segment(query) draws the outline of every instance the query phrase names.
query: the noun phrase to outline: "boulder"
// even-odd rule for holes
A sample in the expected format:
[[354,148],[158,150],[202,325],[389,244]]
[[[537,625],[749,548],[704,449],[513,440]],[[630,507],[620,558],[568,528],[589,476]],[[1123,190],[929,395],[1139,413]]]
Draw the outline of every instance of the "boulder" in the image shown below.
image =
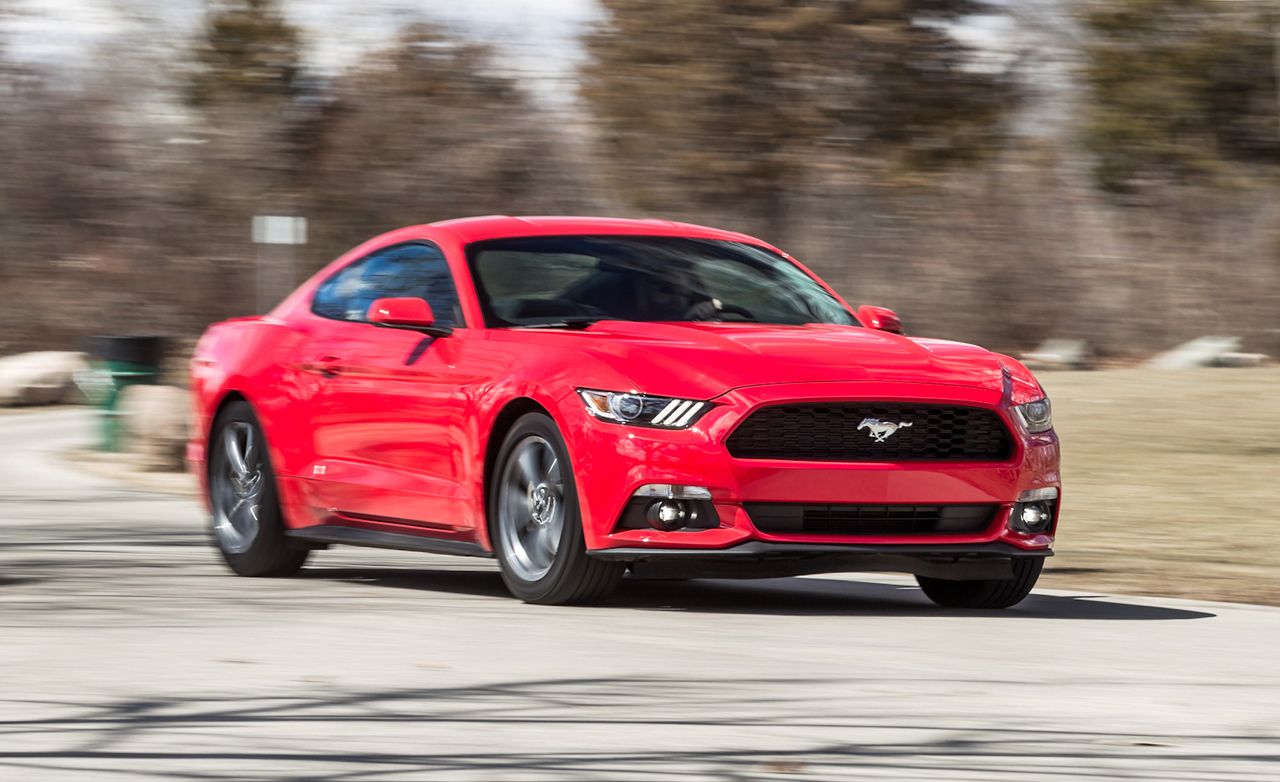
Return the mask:
[[1038,348],[1022,355],[1023,364],[1034,370],[1047,370],[1060,369],[1077,370],[1090,368],[1091,354],[1085,341],[1077,339],[1047,339]]
[[1169,369],[1174,370],[1218,366],[1223,355],[1238,352],[1242,343],[1241,337],[1205,336],[1187,342],[1154,357],[1148,362],[1147,367],[1155,369]]
[[87,370],[88,365],[83,353],[65,351],[43,351],[13,355],[0,358],[0,406],[33,405],[44,405],[82,401],[75,380],[77,374]]
[[185,467],[184,455],[189,428],[189,397],[185,390],[174,386],[152,385],[133,385],[122,390],[118,408],[122,416],[122,449],[134,459],[136,469],[150,471],[182,471]]

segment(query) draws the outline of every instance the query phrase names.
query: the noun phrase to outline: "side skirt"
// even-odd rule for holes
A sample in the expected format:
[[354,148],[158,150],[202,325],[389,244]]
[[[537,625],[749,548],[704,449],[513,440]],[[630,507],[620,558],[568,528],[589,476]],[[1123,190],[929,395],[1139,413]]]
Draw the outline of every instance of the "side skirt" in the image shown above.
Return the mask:
[[493,554],[475,542],[441,539],[419,535],[336,525],[321,525],[289,530],[285,533],[289,538],[310,544],[337,544],[451,555],[491,558]]

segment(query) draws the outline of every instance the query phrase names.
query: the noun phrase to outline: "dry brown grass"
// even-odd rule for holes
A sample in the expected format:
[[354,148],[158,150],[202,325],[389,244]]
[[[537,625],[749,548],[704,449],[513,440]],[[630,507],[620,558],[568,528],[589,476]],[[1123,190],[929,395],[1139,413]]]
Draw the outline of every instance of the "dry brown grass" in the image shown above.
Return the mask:
[[1116,370],[1087,373],[1043,373],[1040,378],[1054,402],[1055,421],[1063,441],[1064,504],[1055,556],[1041,582],[1043,586],[1264,603],[1280,606],[1280,367],[1248,370],[1213,369],[1179,372]]

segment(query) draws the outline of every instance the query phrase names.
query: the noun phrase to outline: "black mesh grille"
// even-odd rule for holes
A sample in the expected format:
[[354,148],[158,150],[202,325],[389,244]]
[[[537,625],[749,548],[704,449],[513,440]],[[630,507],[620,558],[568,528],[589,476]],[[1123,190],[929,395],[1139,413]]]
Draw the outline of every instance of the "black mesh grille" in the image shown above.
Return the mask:
[[[726,444],[733,457],[860,462],[865,461],[996,461],[1008,459],[1012,452],[1012,439],[997,413],[988,409],[958,406],[881,402],[827,402],[771,406],[756,411],[733,432]],[[892,426],[906,424],[890,433],[872,421]]]
[[745,507],[756,529],[771,533],[794,533],[862,536],[896,536],[956,534],[981,532],[990,525],[999,506],[994,504],[931,505],[881,505],[782,503],[746,503]]

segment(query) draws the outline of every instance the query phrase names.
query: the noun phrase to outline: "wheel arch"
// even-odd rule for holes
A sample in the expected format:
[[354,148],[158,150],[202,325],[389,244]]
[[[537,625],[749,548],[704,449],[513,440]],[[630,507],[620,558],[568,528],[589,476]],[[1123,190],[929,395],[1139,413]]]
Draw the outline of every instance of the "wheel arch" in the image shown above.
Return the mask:
[[253,406],[245,394],[239,390],[234,388],[226,390],[218,401],[214,409],[213,414],[210,419],[210,431],[217,417],[222,414],[223,410],[236,402],[244,402]]
[[521,417],[529,413],[541,413],[554,421],[555,417],[547,407],[531,397],[521,396],[509,400],[497,414],[491,427],[485,443],[482,479],[483,532],[486,543],[491,550],[493,546],[491,530],[490,491],[498,454],[507,435]]
[[[229,389],[224,392],[213,408],[207,420],[206,430],[204,434],[205,442],[211,446],[214,430],[220,417],[227,408],[238,402],[243,402],[253,407],[246,396],[237,389]],[[205,470],[207,475],[211,459],[205,458]]]

